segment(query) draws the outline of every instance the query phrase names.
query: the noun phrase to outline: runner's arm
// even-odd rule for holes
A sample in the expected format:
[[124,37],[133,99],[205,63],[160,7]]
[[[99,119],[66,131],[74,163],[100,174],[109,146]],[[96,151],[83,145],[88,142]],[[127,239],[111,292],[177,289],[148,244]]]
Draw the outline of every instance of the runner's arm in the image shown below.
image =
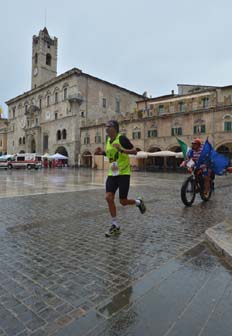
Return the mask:
[[121,152],[127,154],[137,154],[137,150],[136,149],[127,137],[123,135],[121,135],[119,139],[120,145],[117,146],[117,147],[120,153]]

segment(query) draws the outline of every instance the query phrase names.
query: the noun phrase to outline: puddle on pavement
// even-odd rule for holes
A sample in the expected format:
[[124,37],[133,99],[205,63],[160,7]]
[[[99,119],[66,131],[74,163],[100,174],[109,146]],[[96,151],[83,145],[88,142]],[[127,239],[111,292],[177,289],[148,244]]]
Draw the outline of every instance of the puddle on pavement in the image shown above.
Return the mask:
[[99,309],[99,312],[105,316],[109,317],[111,316],[129,304],[130,304],[131,300],[131,296],[133,291],[133,288],[130,286],[118,294],[113,297],[111,302]]

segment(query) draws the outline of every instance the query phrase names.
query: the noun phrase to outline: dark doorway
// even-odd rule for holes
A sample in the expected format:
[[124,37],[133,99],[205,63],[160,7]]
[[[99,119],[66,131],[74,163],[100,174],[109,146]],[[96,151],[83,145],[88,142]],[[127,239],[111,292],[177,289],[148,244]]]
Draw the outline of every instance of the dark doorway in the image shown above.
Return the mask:
[[69,156],[67,150],[66,151],[65,147],[61,146],[57,148],[55,152],[56,153],[62,154],[63,155],[67,157]]
[[31,153],[36,153],[36,143],[34,137],[31,142]]

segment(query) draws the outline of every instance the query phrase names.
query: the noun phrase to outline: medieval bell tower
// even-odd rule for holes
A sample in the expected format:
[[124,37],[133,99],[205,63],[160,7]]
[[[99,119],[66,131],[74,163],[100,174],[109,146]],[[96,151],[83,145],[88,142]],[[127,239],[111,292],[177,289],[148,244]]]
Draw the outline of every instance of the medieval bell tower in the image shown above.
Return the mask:
[[38,36],[34,35],[32,41],[32,72],[31,89],[35,88],[55,77],[56,77],[57,73],[57,48],[58,42],[56,37],[52,38],[49,35],[47,28],[46,27],[40,31]]

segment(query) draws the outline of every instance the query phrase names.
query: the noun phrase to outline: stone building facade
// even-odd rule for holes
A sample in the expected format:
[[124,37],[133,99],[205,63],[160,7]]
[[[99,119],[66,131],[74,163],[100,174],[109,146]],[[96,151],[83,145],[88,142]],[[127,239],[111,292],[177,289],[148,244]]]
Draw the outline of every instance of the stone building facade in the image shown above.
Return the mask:
[[[45,27],[37,36],[33,36],[32,47],[31,90],[7,101],[8,109],[8,133],[7,152],[10,154],[18,152],[36,152],[40,154],[59,152],[69,157],[69,165],[81,165],[102,168],[105,160],[94,155],[97,148],[105,146],[106,138],[104,125],[106,121],[113,118],[119,121],[121,130],[134,144],[137,149],[150,152],[165,150],[180,151],[176,138],[179,137],[189,145],[193,137],[199,137],[204,140],[208,137],[216,149],[232,157],[232,86],[217,87],[197,85],[178,85],[178,94],[173,93],[160,97],[148,98],[83,72],[79,69],[75,68],[57,76],[57,55],[58,41],[56,37],[51,37]],[[160,163],[160,159],[148,159],[146,164],[156,165]]]
[[90,120],[98,123],[99,118],[107,119],[120,116],[132,111],[136,108],[136,103],[142,96],[136,93],[83,72],[80,69],[74,68],[58,76],[57,75],[57,48],[58,42],[56,37],[52,38],[49,34],[46,28],[40,31],[38,36],[33,36],[32,43],[32,71],[31,90],[7,101],[9,125],[8,130],[8,139],[7,152],[11,154],[19,152],[36,152],[41,154],[58,152],[69,157],[69,165],[77,165],[80,161],[80,126],[89,124]]
[[[154,152],[162,150],[181,151],[176,138],[177,136],[190,145],[193,138],[197,137],[205,140],[208,136],[210,141],[217,150],[232,158],[232,86],[220,87],[213,87],[186,85],[178,85],[178,94],[173,94],[155,98],[148,98],[138,101],[136,110],[123,116],[117,118],[120,124],[121,133],[125,134],[133,143],[138,150],[149,152]],[[94,155],[98,147],[104,147],[106,139],[104,120],[100,123],[81,127],[81,140],[82,164],[102,168],[104,161],[98,157]],[[160,165],[161,158],[152,158],[147,160],[146,165]],[[101,139],[96,135],[101,134]]]
[[6,153],[7,151],[7,136],[8,120],[6,118],[2,118],[0,114],[0,155],[2,155]]

